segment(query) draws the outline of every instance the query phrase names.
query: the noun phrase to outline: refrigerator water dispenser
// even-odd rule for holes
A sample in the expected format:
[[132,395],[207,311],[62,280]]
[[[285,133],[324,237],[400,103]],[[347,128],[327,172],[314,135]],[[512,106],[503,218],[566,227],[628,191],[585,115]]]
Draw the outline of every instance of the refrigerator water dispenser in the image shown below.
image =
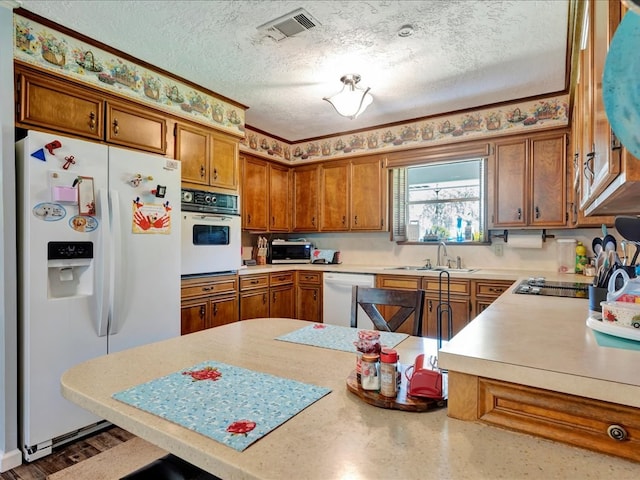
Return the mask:
[[48,298],[60,298],[76,296],[88,296],[93,294],[94,287],[93,282],[93,242],[48,242]]

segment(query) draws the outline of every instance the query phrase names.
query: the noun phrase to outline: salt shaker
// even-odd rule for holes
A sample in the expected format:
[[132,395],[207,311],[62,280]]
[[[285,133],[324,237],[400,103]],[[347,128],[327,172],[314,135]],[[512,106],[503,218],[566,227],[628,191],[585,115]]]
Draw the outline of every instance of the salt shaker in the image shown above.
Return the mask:
[[396,397],[397,393],[397,366],[398,356],[396,350],[389,348],[382,348],[380,356],[380,393],[386,397]]
[[379,355],[374,353],[366,353],[362,355],[361,362],[361,385],[363,390],[380,391],[379,359]]

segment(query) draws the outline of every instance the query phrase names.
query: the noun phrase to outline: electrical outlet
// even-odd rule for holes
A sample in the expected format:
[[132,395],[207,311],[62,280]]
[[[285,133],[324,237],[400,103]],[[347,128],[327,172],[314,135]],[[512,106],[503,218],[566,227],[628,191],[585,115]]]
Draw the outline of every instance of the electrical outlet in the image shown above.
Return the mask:
[[497,256],[503,256],[503,244],[499,243],[495,243],[497,244],[494,244],[494,254]]

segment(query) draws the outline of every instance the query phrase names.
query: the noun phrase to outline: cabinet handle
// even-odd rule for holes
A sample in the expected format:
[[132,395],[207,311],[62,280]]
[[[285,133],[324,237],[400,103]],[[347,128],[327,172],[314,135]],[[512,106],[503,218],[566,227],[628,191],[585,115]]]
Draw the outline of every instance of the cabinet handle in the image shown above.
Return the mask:
[[614,440],[618,441],[622,441],[626,440],[628,435],[626,429],[620,425],[612,424],[607,429],[607,435]]
[[214,287],[210,286],[206,286],[208,287],[203,287],[202,290],[204,292],[206,292],[210,291],[214,289]]
[[540,218],[540,211],[538,206],[536,206],[535,209],[535,218],[538,219]]
[[90,130],[94,130],[96,126],[96,116],[95,112],[90,112],[89,116],[90,120],[89,124]]
[[113,124],[113,132],[116,137],[119,133],[119,127],[118,120],[116,119],[114,119]]
[[206,313],[204,304],[200,308],[200,315],[201,319],[204,319],[205,317],[205,313]]
[[342,219],[342,223],[344,227],[346,224],[346,216],[343,216]]
[[250,284],[251,283],[253,285],[257,284],[260,282],[257,279],[251,280]]
[[354,225],[357,225],[358,223],[358,217],[356,214],[354,217]]
[[517,210],[517,218],[519,221],[522,217],[522,210],[523,209],[519,208]]
[[266,305],[268,300],[267,297],[267,293],[265,293],[267,292],[263,293],[263,306],[265,303]]
[[218,312],[218,305],[216,302],[214,305],[213,312],[214,316],[216,316]]
[[272,220],[271,223],[273,227],[275,224],[275,216],[272,216]]
[[247,217],[247,224],[250,224],[251,222],[251,214],[248,214]]
[[217,170],[218,169],[214,168],[213,175],[214,180],[217,180],[218,179],[218,175]]
[[620,150],[622,147],[621,143],[618,139],[612,129],[611,132],[611,151]]
[[203,177],[205,176],[205,169],[204,165],[201,165],[200,170],[200,176]]
[[428,308],[429,312],[432,312],[433,311],[433,307],[432,300],[429,300],[428,303]]
[[504,291],[504,289],[502,288],[498,288],[490,287],[489,290],[490,292],[499,293],[503,293]]
[[274,303],[275,304],[277,300],[277,296],[276,292],[273,292],[272,295],[272,303]]
[[590,181],[593,181],[594,177],[594,173],[593,164],[595,157],[595,151],[592,151],[586,155],[586,159],[584,163],[584,174],[586,179]]
[[317,293],[315,290],[313,293],[313,300],[316,301],[317,299]]
[[315,226],[315,222],[316,220],[314,215],[311,220],[312,227],[313,226]]

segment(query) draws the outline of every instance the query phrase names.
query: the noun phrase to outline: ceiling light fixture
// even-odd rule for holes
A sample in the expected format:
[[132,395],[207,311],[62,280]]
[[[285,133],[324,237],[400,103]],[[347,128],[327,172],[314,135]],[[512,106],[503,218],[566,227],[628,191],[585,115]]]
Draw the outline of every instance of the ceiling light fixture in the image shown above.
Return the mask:
[[355,86],[361,79],[360,75],[356,74],[346,74],[339,79],[344,85],[341,91],[330,97],[324,97],[323,99],[330,103],[340,115],[351,119],[355,119],[372,103],[373,97],[369,94],[370,88],[363,89]]

